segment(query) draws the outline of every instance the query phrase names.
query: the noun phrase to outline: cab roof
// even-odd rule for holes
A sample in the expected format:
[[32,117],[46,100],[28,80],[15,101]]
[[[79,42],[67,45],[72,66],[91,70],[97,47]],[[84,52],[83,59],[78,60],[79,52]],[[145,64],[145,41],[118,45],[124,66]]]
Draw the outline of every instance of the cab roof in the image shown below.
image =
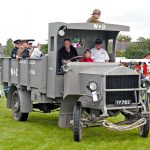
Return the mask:
[[129,26],[122,25],[110,24],[102,22],[103,23],[69,23],[57,22],[55,23],[50,23],[50,25],[55,24],[58,28],[60,25],[60,29],[62,26],[62,29],[68,29],[83,30],[96,30],[111,31],[130,31],[130,30]]

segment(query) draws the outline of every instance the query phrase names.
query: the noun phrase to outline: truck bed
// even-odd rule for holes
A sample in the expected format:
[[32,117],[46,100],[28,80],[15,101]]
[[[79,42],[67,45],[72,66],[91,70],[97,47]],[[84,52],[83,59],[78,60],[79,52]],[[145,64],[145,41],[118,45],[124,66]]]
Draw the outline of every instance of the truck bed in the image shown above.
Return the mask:
[[1,74],[2,83],[4,82],[9,84],[13,84],[27,87],[27,90],[36,89],[41,93],[46,93],[46,88],[47,70],[47,56],[44,56],[40,58],[42,59],[22,59],[18,60],[10,58],[2,58],[2,76]]

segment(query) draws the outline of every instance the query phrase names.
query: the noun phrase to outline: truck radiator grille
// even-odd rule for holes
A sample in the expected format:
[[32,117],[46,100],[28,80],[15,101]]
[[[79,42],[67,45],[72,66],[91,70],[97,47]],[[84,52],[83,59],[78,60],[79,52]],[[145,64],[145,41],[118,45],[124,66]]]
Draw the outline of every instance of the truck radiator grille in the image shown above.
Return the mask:
[[[124,75],[120,76],[107,76],[106,79],[106,89],[124,89],[139,88],[139,76],[137,75],[131,75],[127,76]],[[107,105],[111,104],[115,104],[115,100],[131,100],[133,104],[134,102],[135,104],[135,96],[134,91],[119,91],[115,92],[113,91],[111,92],[106,92],[106,103]],[[139,101],[139,92],[137,91],[136,93],[137,97],[137,101]]]

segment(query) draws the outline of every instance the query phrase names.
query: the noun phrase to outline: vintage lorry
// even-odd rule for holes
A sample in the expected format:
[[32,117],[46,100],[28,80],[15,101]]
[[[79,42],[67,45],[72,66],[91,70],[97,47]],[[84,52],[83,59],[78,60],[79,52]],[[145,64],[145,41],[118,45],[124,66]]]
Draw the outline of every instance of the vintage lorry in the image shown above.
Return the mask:
[[[12,109],[13,116],[14,120],[21,121],[26,121],[28,117],[29,112],[32,112],[34,108],[39,109],[45,113],[50,112],[55,109],[60,108],[59,115],[58,124],[60,128],[73,127],[73,136],[75,141],[80,141],[82,138],[82,129],[92,124],[97,125],[102,125],[110,129],[120,131],[129,130],[135,128],[140,128],[140,136],[147,137],[149,132],[149,115],[148,100],[145,87],[141,86],[141,76],[135,71],[123,66],[118,63],[115,63],[115,44],[117,36],[120,31],[129,31],[129,27],[127,26],[102,23],[67,23],[58,22],[54,23],[49,23],[48,44],[48,55],[40,58],[42,59],[22,59],[18,60],[10,58],[2,58],[2,82],[9,85],[9,90],[7,98],[7,108]],[[74,58],[77,62],[72,62],[64,63],[63,66],[59,66],[58,57],[58,50],[63,46],[63,42],[66,38],[71,40],[73,44],[76,48],[79,56],[83,56],[83,53],[86,48],[91,49],[94,45],[94,41],[98,38],[102,39],[104,48],[108,53],[111,61],[107,63],[92,63],[78,62],[78,57]],[[125,116],[125,120],[116,124],[110,123],[106,118],[110,116],[116,116],[121,113]]]

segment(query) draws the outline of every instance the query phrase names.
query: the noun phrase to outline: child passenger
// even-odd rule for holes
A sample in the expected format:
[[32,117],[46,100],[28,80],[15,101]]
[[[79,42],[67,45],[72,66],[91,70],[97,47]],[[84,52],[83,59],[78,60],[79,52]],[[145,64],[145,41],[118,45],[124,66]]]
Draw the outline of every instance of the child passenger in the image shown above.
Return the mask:
[[91,51],[88,49],[86,49],[84,53],[84,57],[82,58],[81,58],[80,62],[93,62],[93,59],[91,59]]

